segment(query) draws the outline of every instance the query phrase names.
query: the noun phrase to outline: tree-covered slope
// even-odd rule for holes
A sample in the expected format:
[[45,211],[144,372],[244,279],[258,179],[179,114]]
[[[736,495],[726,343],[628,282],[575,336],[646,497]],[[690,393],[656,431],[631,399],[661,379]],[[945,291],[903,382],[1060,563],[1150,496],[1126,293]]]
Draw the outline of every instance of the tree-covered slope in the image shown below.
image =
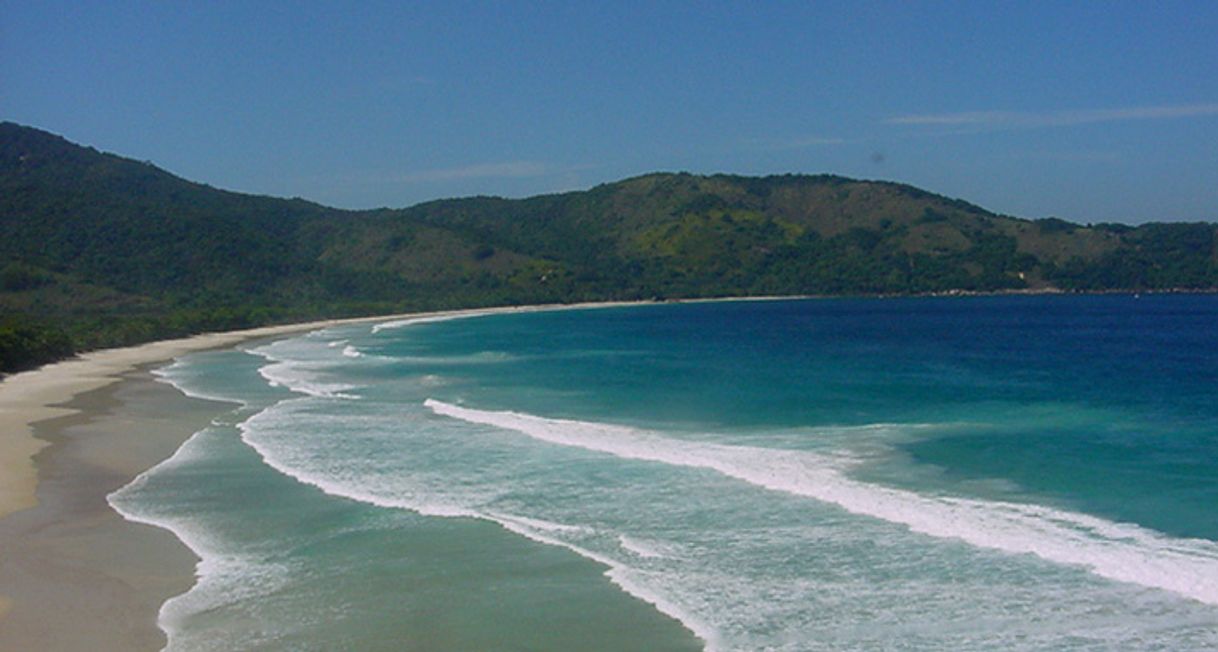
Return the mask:
[[899,184],[827,176],[787,175],[758,178],[723,175],[649,174],[581,191],[515,200],[481,197],[430,202],[401,210],[343,211],[308,202],[232,193],[183,180],[154,166],[83,147],[37,129],[0,122],[0,370],[35,364],[75,349],[127,343],[186,333],[308,318],[427,308],[606,299],[776,294],[877,294],[1010,289],[1133,290],[1218,287],[1218,232],[1214,224],[1079,225],[1056,219],[1031,221],[995,214],[971,204]]
[[[81,147],[47,132],[0,122],[0,314],[9,320],[61,324],[78,345],[87,347],[134,342],[165,335],[335,314],[356,314],[418,306],[477,268],[502,269],[504,259],[518,260],[505,253],[483,259],[469,254],[469,265],[460,264],[458,252],[473,248],[439,228],[409,224],[390,214],[344,212],[297,199],[288,200],[231,193],[181,179],[151,165]],[[402,249],[395,254],[371,256],[366,238],[384,238],[376,247]]]
[[1054,219],[1032,221],[994,214],[971,204],[899,184],[856,180],[833,176],[777,176],[754,178],[723,175],[651,174],[579,192],[517,200],[482,198],[426,203],[402,212],[413,220],[452,229],[467,238],[508,247],[560,262],[569,273],[610,288],[626,285],[644,295],[691,296],[734,294],[831,294],[918,293],[957,290],[985,291],[1022,288],[1105,289],[1203,288],[1218,285],[1214,251],[1215,225],[1155,224],[1134,229],[1110,226],[1086,227]]
[[[249,197],[187,182],[149,165],[75,146],[58,137],[6,123],[0,127],[0,255],[109,286],[124,292],[155,294],[207,286],[221,288],[253,282],[255,289],[272,286],[301,263],[291,248],[299,221],[335,212],[303,201]],[[231,264],[235,259],[243,262],[239,271]]]

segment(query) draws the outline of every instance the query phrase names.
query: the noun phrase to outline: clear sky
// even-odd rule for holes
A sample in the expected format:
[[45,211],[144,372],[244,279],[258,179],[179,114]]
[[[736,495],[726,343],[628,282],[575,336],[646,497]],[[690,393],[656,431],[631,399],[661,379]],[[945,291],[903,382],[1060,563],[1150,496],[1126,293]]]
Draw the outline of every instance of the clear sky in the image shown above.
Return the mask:
[[189,179],[239,191],[305,198],[344,208],[399,207],[435,198],[483,194],[518,196],[582,188],[647,172],[824,173],[905,182],[1020,217],[1058,216],[1076,221],[1218,220],[1218,1],[1187,2],[565,2],[57,2],[0,0],[0,118],[56,132],[74,141],[153,163]]

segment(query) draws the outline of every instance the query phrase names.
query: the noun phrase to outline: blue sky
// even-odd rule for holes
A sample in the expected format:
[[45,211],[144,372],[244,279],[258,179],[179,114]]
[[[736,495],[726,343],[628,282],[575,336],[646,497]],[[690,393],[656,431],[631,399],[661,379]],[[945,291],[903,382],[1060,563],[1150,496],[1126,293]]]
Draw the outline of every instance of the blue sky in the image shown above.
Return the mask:
[[0,2],[0,118],[49,130],[81,143],[154,163],[186,178],[237,191],[306,198],[342,208],[399,207],[431,199],[478,194],[514,196],[578,189],[651,171],[727,172],[744,174],[823,173],[905,182],[1020,217],[1057,216],[1077,221],[1218,220],[1218,2],[805,2],[729,3],[203,2]]

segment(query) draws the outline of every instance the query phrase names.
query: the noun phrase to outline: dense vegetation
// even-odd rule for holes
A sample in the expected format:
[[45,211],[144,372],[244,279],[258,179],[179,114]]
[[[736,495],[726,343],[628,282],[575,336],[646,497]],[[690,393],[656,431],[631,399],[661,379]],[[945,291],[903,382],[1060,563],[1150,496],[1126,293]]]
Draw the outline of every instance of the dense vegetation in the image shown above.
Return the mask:
[[1218,229],[1214,224],[1079,225],[1055,218],[1032,221],[994,214],[978,207],[900,184],[860,181],[833,176],[744,177],[723,175],[651,174],[576,192],[514,200],[485,197],[430,202],[402,210],[342,211],[307,202],[236,194],[183,180],[153,166],[78,146],[50,133],[0,122],[0,371],[28,367],[81,350],[213,330],[323,317],[483,305],[766,294],[891,294],[1029,289],[1100,290],[1208,289],[1218,286]]

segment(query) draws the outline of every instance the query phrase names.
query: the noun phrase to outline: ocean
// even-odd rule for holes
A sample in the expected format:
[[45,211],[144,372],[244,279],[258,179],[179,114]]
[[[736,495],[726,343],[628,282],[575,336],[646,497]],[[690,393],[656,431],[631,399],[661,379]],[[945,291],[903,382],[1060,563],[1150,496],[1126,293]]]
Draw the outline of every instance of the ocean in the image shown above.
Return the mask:
[[159,618],[172,650],[1104,650],[1218,650],[1218,297],[1211,294],[731,301],[528,312],[352,325],[181,358],[156,373],[188,395],[231,402],[234,408],[109,500],[126,518],[170,529],[201,558],[196,587],[164,604]]

